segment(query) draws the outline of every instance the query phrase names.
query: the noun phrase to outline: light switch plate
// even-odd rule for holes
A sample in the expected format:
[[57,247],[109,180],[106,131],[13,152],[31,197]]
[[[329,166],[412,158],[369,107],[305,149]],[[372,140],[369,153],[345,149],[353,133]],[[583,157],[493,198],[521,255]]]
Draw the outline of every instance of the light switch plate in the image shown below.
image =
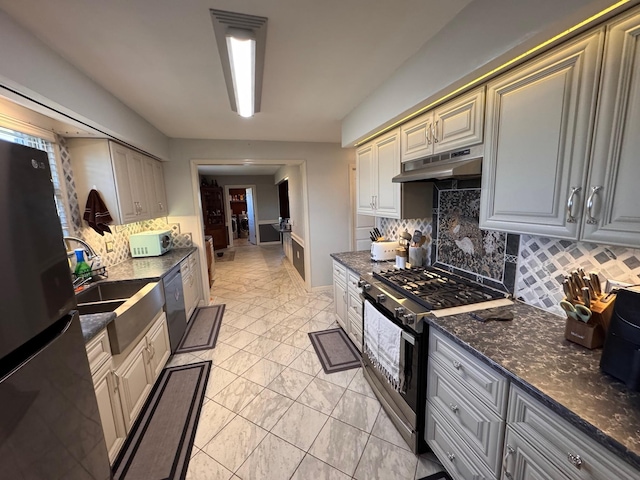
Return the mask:
[[105,244],[105,248],[107,253],[109,253],[113,252],[114,248],[114,242],[112,241],[106,241]]

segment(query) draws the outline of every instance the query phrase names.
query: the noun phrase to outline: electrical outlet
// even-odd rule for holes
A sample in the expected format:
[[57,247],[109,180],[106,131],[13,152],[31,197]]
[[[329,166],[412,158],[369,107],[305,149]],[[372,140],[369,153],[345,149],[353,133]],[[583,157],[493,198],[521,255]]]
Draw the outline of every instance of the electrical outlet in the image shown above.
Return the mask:
[[106,241],[105,244],[105,248],[107,253],[109,253],[113,252],[114,248],[114,242],[112,241]]

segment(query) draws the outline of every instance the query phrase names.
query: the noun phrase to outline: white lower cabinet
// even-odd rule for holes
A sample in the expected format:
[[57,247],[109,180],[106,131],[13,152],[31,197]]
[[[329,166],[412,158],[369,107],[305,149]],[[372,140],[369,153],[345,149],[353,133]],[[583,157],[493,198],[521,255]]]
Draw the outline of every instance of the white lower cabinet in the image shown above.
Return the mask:
[[145,403],[153,385],[170,355],[170,347],[165,313],[161,311],[157,314],[148,330],[132,348],[128,348],[124,353],[113,357],[110,352],[107,330],[103,330],[86,345],[97,401],[110,461],[114,461],[122,446],[128,433]]
[[[505,470],[510,476],[504,475],[508,479],[549,478],[566,478],[578,480],[594,480],[635,479],[640,478],[640,472],[629,465],[545,406],[519,388],[512,385],[509,399],[508,418],[508,428],[513,434],[507,436],[504,447],[505,463]],[[529,472],[545,471],[547,475],[534,476]],[[554,475],[556,471],[562,472],[562,476]],[[535,464],[535,468],[531,465],[524,467],[523,464]],[[519,455],[516,446],[520,449]]]
[[431,404],[427,404],[426,434],[426,441],[440,461],[454,480],[486,480],[495,479],[496,475],[489,470],[483,463],[466,445],[462,439],[439,411]]
[[494,370],[486,363],[463,349],[452,340],[432,327],[430,333],[425,440],[453,478],[463,480],[487,478],[509,480],[558,479],[587,480],[640,479],[640,472],[582,432]]
[[113,462],[126,438],[127,431],[125,425],[118,389],[117,382],[110,361],[103,364],[93,376],[94,387],[96,394],[97,401],[106,444],[110,461]]
[[333,287],[335,311],[339,324],[359,350],[362,351],[363,340],[362,321],[362,302],[359,295],[360,291],[358,285],[359,275],[334,260],[333,263]]
[[146,339],[142,340],[127,357],[120,367],[115,372],[118,383],[118,387],[122,403],[124,417],[127,430],[129,430],[137,417],[153,385],[153,379],[148,367],[149,359],[147,348]]
[[474,357],[441,333],[432,328],[430,332],[427,386],[426,440],[453,478],[464,480],[471,479],[495,479],[499,477],[502,463],[502,453],[505,425],[505,411],[508,389],[508,380],[478,359]]
[[516,433],[509,427],[507,427],[505,441],[505,454],[502,480],[513,480],[517,479],[528,480],[557,480],[569,478],[556,468],[529,443]]

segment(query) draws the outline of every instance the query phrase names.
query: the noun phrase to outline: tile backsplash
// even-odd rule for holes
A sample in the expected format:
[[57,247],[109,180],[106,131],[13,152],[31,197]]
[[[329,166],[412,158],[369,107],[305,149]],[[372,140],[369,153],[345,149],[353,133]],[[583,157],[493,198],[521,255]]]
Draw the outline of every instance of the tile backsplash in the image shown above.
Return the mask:
[[[166,218],[159,218],[123,225],[110,226],[112,234],[106,233],[103,237],[87,225],[82,218],[85,199],[79,199],[76,191],[70,156],[64,137],[57,136],[56,141],[60,149],[60,154],[66,192],[68,200],[70,222],[73,229],[72,235],[80,238],[88,243],[102,259],[102,264],[107,267],[120,263],[131,257],[128,238],[132,234],[152,230],[171,229],[173,247],[176,248],[192,246],[191,233],[181,233],[179,223],[169,224]],[[113,251],[107,252],[106,242],[113,242]]]
[[530,304],[561,315],[564,313],[558,304],[564,296],[561,284],[564,274],[581,267],[586,272],[594,271],[599,273],[602,279],[610,279],[633,284],[640,284],[640,250],[622,247],[606,246],[583,242],[576,242],[525,235],[521,235],[516,290],[515,296]]
[[432,219],[408,219],[401,220],[377,217],[376,220],[376,226],[387,239],[392,240],[398,240],[400,234],[406,230],[412,236],[415,230],[420,230],[425,237],[426,235],[426,241],[422,247],[425,251],[423,257],[426,261],[427,266],[431,264],[432,224]]

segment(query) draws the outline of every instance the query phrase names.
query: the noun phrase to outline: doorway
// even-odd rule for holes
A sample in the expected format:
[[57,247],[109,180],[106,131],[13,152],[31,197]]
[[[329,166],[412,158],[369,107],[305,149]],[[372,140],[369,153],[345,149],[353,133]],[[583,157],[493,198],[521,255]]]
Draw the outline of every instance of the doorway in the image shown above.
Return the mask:
[[260,241],[258,228],[256,228],[258,224],[257,213],[257,190],[255,185],[225,185],[225,197],[227,201],[228,208],[226,209],[228,213],[227,225],[229,230],[228,235],[230,247],[239,247],[249,245],[257,245]]

